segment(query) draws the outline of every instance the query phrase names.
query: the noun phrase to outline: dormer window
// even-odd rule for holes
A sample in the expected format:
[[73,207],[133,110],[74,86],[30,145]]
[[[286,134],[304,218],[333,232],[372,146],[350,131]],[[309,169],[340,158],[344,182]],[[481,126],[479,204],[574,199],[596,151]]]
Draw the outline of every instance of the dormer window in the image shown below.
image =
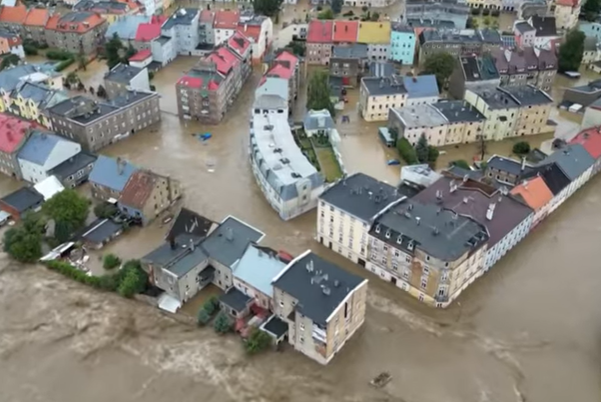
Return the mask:
[[391,236],[391,231],[389,230],[388,229],[385,235],[388,240]]
[[402,237],[400,234],[397,238],[396,242],[398,243],[396,244],[402,244]]
[[375,229],[376,234],[377,233],[380,233],[381,229],[379,225],[377,225]]
[[408,248],[409,250],[413,250],[414,248],[414,244],[412,240],[410,243],[409,241]]

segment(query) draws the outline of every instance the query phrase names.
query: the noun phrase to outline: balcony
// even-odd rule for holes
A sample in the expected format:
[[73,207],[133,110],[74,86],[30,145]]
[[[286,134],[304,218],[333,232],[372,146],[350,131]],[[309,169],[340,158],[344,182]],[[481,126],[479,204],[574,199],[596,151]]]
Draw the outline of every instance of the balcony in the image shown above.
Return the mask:
[[316,340],[320,342],[327,343],[327,335],[326,331],[322,329],[315,325],[314,324],[312,331],[312,337]]

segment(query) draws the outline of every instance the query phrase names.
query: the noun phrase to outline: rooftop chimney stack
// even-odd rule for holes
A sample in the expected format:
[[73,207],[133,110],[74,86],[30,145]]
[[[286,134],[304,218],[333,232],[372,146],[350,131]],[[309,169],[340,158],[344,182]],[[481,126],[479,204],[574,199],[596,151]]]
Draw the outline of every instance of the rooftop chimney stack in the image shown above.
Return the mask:
[[190,239],[189,242],[190,246],[189,246],[191,251],[194,251],[195,249],[195,244],[193,239]]
[[495,203],[491,203],[486,213],[486,219],[489,220],[489,221],[493,219],[495,207],[496,205]]
[[526,158],[524,157],[522,157],[521,166],[521,171],[524,171],[526,164]]

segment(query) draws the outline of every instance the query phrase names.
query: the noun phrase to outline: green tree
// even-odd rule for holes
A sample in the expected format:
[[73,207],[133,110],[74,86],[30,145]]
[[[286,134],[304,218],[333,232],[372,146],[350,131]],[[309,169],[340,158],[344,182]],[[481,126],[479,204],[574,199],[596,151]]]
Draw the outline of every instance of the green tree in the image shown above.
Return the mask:
[[328,78],[328,71],[316,71],[311,77],[309,81],[307,96],[307,108],[310,110],[318,110],[327,109],[334,118],[335,112],[330,96],[330,92]]
[[272,342],[272,338],[265,332],[257,328],[252,328],[247,340],[245,344],[245,349],[248,354],[255,354],[260,352],[266,349],[270,346]]
[[560,72],[573,71],[577,71],[581,63],[584,52],[584,45],[585,35],[583,32],[576,30],[572,30],[567,34],[564,42],[559,49],[559,60],[558,64]]
[[202,309],[210,316],[214,314],[217,308],[217,307],[213,300],[209,299],[203,304]]
[[198,311],[197,316],[197,324],[200,326],[204,326],[209,323],[210,319],[211,319],[211,315],[208,314],[204,308],[202,308]]
[[484,17],[483,21],[483,25],[486,27],[490,27],[491,23],[491,18],[489,16],[485,16],[487,17]]
[[117,292],[124,297],[131,297],[136,294],[143,292],[146,288],[148,284],[148,275],[143,271],[139,260],[129,260],[124,263],[122,268],[117,275],[118,284],[117,288]]
[[73,227],[70,223],[63,221],[55,221],[54,237],[57,241],[58,245],[68,241],[74,231]]
[[321,20],[331,20],[335,18],[334,13],[331,8],[330,10],[329,8],[325,10],[320,12],[319,13],[317,17],[317,18]]
[[432,166],[434,166],[440,154],[439,150],[435,147],[431,145],[428,145],[428,163]]
[[427,139],[423,133],[418,140],[417,144],[415,146],[415,152],[417,159],[419,163],[427,163],[429,159],[429,145]]
[[591,22],[596,20],[601,10],[601,0],[588,0],[582,5],[581,12],[584,16],[584,19]]
[[514,154],[519,155],[525,155],[529,153],[531,149],[531,148],[529,143],[525,141],[521,141],[514,144],[512,150]]
[[417,160],[415,148],[411,145],[407,139],[403,137],[398,139],[396,145],[400,156],[404,161],[408,165],[413,165],[418,163],[418,158]]
[[109,218],[113,216],[117,213],[118,209],[115,205],[107,202],[103,202],[94,206],[94,207],[93,211],[96,217],[103,219]]
[[449,53],[445,52],[438,52],[427,57],[424,63],[424,67],[423,74],[434,74],[436,77],[440,92],[446,87],[447,82],[455,67],[456,63],[455,57]]
[[370,20],[373,21],[378,21],[380,17],[380,14],[378,12],[374,12],[370,17]]
[[106,98],[107,97],[107,93],[105,87],[104,89],[103,85],[99,85],[96,93],[98,97],[102,98]]
[[455,166],[468,170],[470,170],[470,166],[468,162],[465,160],[461,159],[450,162],[450,165]]
[[119,63],[123,62],[124,56],[125,51],[124,46],[117,34],[115,33],[111,39],[106,43],[105,48],[105,55],[107,60],[107,64],[110,70]]
[[37,261],[42,255],[42,249],[41,245],[45,228],[45,222],[36,214],[28,214],[23,220],[21,224],[17,227],[9,229],[4,235],[3,244],[4,251],[8,253],[13,258],[20,262],[29,263]]
[[10,67],[19,65],[21,61],[19,57],[13,53],[2,58],[2,62],[0,64],[0,71]]
[[76,84],[80,82],[80,79],[77,73],[75,72],[72,72],[68,73],[65,79],[67,83],[72,84]]
[[264,15],[270,17],[274,17],[279,13],[283,0],[253,0],[253,6],[255,13]]
[[343,0],[332,0],[331,4],[332,10],[334,13],[335,14],[340,14],[343,4]]
[[294,54],[301,57],[304,57],[306,51],[306,47],[305,43],[302,42],[292,41],[287,46],[291,51]]
[[213,325],[214,329],[217,333],[221,335],[225,334],[229,332],[233,329],[233,325],[232,321],[226,313],[220,312],[215,319]]
[[104,256],[103,261],[103,267],[108,270],[118,267],[121,263],[121,259],[117,256],[115,254],[109,253]]
[[55,222],[62,222],[71,226],[72,230],[77,230],[83,225],[87,217],[90,203],[87,199],[81,196],[74,190],[67,189],[55,195],[43,204],[42,211],[50,218],[55,220]]

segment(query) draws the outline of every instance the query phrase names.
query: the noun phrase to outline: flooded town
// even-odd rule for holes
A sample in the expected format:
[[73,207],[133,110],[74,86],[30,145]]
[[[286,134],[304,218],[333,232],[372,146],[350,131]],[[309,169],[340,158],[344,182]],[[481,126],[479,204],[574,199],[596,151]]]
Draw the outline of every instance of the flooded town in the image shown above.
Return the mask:
[[[596,244],[601,228],[601,178],[601,48],[586,46],[574,72],[562,67],[560,44],[579,31],[588,43],[598,22],[578,21],[580,1],[564,16],[561,3],[497,2],[482,10],[471,1],[345,2],[278,2],[277,18],[264,16],[248,4],[232,15],[233,3],[107,1],[98,3],[83,1],[47,9],[18,4],[0,8],[0,38],[24,45],[1,56],[0,79],[0,230],[3,240],[0,267],[0,401],[195,401],[452,402],[599,401],[600,388],[601,296],[596,287],[598,274]],[[430,46],[439,46],[452,61],[449,72],[430,71]],[[102,26],[101,33],[75,42],[67,37]],[[36,19],[44,20],[41,27],[56,36],[36,30]],[[266,338],[260,354],[250,347]],[[145,283],[131,285],[136,275]],[[81,54],[95,54],[82,63]]]

